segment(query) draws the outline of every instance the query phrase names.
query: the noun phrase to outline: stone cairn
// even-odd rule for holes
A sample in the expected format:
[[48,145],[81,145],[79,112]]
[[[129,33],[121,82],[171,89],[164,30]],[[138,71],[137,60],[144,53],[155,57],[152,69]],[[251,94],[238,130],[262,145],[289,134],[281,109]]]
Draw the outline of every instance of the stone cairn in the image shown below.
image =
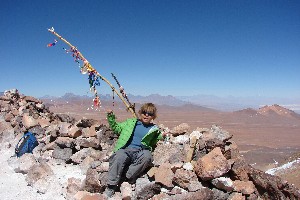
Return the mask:
[[[105,189],[109,163],[108,161],[117,137],[106,125],[99,124],[94,120],[85,118],[78,121],[65,114],[53,114],[43,102],[33,97],[21,95],[17,91],[11,92],[7,91],[0,99],[0,139],[1,149],[13,149],[26,130],[33,132],[40,143],[34,150],[33,154],[25,154],[19,158],[11,157],[8,161],[16,173],[23,173],[29,185],[35,188],[41,193],[45,193],[49,188],[56,189],[64,198],[77,200],[98,199],[107,199],[103,193]],[[168,141],[160,141],[153,153],[154,158],[153,165],[133,184],[126,182],[121,183],[120,190],[110,199],[119,199],[184,200],[221,200],[226,199],[235,200],[276,199],[300,199],[300,190],[276,176],[267,174],[247,164],[239,152],[237,145],[232,139],[232,134],[215,125],[210,128],[198,128],[190,133],[188,124],[184,123],[170,130],[164,127],[169,133],[170,137]],[[74,172],[64,183],[59,185],[51,166],[63,166],[61,173],[77,165],[84,178],[78,178],[78,172]]]

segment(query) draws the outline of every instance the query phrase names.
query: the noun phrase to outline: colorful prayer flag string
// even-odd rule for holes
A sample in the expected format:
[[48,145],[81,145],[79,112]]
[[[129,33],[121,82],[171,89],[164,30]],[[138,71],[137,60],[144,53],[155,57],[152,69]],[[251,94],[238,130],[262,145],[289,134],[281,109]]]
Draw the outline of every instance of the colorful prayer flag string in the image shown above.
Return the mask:
[[58,41],[57,41],[55,38],[53,43],[50,43],[46,46],[48,47],[55,46]]
[[[98,73],[84,57],[78,49],[61,36],[55,32],[53,27],[49,29],[48,30],[48,31],[67,44],[70,48],[69,50],[64,48],[65,52],[67,53],[71,52],[75,62],[76,62],[80,65],[80,62],[83,62],[82,66],[80,66],[80,71],[83,74],[88,74],[89,76],[89,83],[91,92],[93,92],[95,96],[94,100],[93,98],[94,106],[96,107],[101,105],[100,99],[97,92],[96,87],[96,86],[100,86],[100,83],[99,78],[108,84],[111,88],[113,92],[113,94],[116,93],[125,105],[129,111],[133,114],[134,118],[136,115],[134,107],[129,101],[127,96],[123,88],[119,86],[120,92],[116,91],[115,87],[104,77]],[[55,46],[58,40],[54,40],[54,42],[47,45],[47,47]],[[129,102],[127,103],[124,98]],[[113,100],[114,102],[114,98],[113,96]]]

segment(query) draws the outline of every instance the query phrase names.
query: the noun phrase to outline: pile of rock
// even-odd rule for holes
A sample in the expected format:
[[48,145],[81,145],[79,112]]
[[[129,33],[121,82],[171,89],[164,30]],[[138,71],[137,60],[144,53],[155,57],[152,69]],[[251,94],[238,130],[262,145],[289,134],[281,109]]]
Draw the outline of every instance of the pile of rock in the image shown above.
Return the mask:
[[[82,119],[78,121],[66,114],[54,114],[39,100],[32,97],[19,94],[6,93],[5,96],[0,97],[0,138],[1,148],[13,148],[26,130],[34,132],[39,142],[39,146],[34,149],[34,154],[26,154],[19,158],[14,157],[10,158],[9,162],[16,172],[24,174],[29,185],[44,193],[51,188],[67,199],[107,199],[102,193],[106,187],[106,182],[108,167],[108,160],[111,154],[117,136],[106,126],[90,119]],[[240,155],[238,148],[233,140],[231,134],[215,125],[210,128],[198,128],[190,133],[188,125],[184,123],[168,131],[170,136],[169,140],[159,142],[153,154],[154,158],[153,166],[142,176],[136,180],[135,185],[124,182],[120,185],[120,192],[116,193],[112,199],[227,199],[300,199],[300,191],[288,183],[283,181],[278,177],[267,174],[248,165]],[[59,180],[56,173],[64,174],[65,181]],[[53,170],[53,166],[60,167],[58,172]]]

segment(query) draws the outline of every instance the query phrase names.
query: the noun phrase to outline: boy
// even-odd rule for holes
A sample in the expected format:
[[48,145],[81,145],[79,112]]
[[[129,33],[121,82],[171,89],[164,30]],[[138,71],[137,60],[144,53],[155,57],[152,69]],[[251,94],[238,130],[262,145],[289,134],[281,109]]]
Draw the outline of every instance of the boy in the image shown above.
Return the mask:
[[115,133],[119,135],[116,145],[114,149],[114,153],[111,157],[109,162],[108,181],[108,186],[105,191],[105,193],[109,198],[114,194],[118,184],[122,178],[124,172],[126,171],[125,176],[128,182],[134,182],[139,175],[148,167],[150,166],[153,160],[151,152],[155,146],[158,140],[162,139],[165,135],[160,132],[159,127],[153,124],[153,120],[157,117],[157,110],[154,104],[150,103],[146,103],[140,108],[139,112],[139,119],[135,118],[130,118],[123,122],[119,123],[115,121],[115,116],[112,111],[107,112],[107,116],[108,122],[111,128]]

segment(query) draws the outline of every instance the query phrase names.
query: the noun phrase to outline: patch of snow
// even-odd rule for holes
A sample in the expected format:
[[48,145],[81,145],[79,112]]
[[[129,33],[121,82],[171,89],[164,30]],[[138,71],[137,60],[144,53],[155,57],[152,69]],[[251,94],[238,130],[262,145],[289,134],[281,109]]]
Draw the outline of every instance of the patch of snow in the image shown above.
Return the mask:
[[27,181],[25,179],[27,176],[21,173],[16,173],[12,167],[8,163],[9,158],[14,154],[14,148],[4,148],[0,149],[0,188],[0,199],[9,200],[45,200],[66,200],[65,192],[67,184],[68,178],[74,177],[79,179],[82,181],[85,177],[80,168],[79,165],[67,164],[48,163],[53,171],[54,175],[49,177],[46,182],[37,181],[33,187],[28,185]]
[[291,162],[289,162],[279,167],[274,168],[270,169],[265,172],[266,173],[273,175],[278,171],[285,170],[291,168],[294,164],[299,163],[300,163],[300,158],[297,159]]

